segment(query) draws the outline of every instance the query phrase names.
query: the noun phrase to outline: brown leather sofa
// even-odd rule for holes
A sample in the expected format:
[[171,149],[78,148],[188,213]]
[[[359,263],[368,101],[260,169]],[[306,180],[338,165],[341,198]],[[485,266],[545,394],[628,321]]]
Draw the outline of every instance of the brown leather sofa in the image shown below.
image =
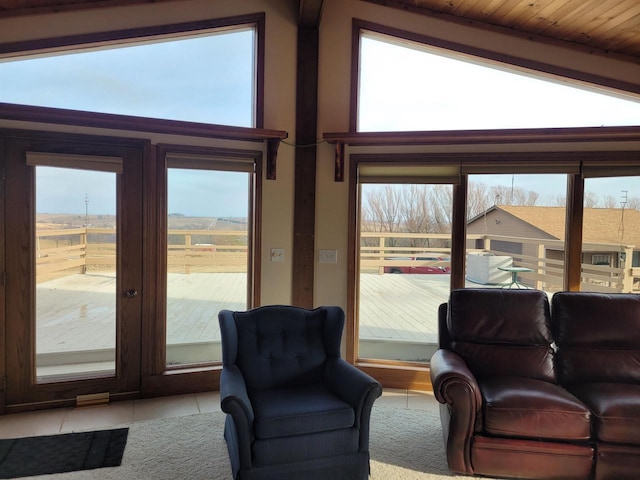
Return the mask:
[[435,395],[441,406],[441,419],[449,469],[458,473],[514,478],[563,479],[640,479],[640,295],[563,292],[553,295],[551,309],[545,292],[533,290],[465,289],[453,291],[447,304],[441,305],[439,313],[440,328],[439,349],[431,359],[431,377]]

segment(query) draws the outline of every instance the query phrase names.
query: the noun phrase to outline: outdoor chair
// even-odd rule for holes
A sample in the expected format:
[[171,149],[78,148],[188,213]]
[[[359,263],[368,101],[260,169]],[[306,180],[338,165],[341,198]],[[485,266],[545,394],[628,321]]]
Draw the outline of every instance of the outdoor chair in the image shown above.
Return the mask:
[[349,479],[367,479],[369,474],[369,427],[371,410],[374,402],[382,393],[381,384],[340,357],[340,344],[344,323],[344,311],[338,307],[322,307],[311,310],[290,306],[265,306],[243,312],[224,310],[219,313],[223,360],[220,384],[221,408],[227,415],[224,433],[234,480],[263,479]]

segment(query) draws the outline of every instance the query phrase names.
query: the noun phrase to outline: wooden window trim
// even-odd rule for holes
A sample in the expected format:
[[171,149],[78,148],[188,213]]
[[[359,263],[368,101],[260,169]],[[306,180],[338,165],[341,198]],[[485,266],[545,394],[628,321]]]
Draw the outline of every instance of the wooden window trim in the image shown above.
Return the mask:
[[[149,205],[150,214],[156,223],[150,231],[167,232],[167,198],[166,193],[167,171],[169,167],[167,160],[168,155],[187,155],[247,159],[252,159],[256,169],[251,176],[251,183],[249,194],[249,217],[254,219],[248,231],[250,249],[248,253],[247,292],[247,304],[251,308],[260,304],[261,243],[262,219],[262,206],[259,200],[262,196],[262,152],[258,150],[249,150],[222,148],[201,147],[185,145],[159,144],[156,148],[156,170],[154,174],[155,182],[149,186],[155,190],[154,197],[159,199],[154,205]],[[168,369],[165,362],[166,352],[166,328],[160,328],[159,318],[166,319],[166,256],[167,242],[166,235],[159,236],[147,236],[147,246],[154,255],[154,272],[149,272],[149,281],[154,285],[155,301],[150,307],[155,313],[143,323],[146,338],[153,338],[148,357],[143,359],[143,384],[154,385],[158,382],[181,383],[175,376],[181,374],[192,376],[193,371],[206,373],[218,379],[221,364],[186,365]]]

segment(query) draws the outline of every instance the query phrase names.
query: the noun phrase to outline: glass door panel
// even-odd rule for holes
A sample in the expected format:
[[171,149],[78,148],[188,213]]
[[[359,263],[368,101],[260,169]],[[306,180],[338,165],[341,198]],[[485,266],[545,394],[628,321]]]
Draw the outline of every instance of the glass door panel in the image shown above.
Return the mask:
[[567,175],[563,174],[481,174],[468,176],[467,210],[466,267],[465,288],[503,288],[536,289],[545,291],[550,296],[564,287],[565,228]]
[[142,276],[142,163],[144,150],[140,141],[98,137],[64,136],[55,137],[47,132],[34,132],[5,140],[6,193],[6,227],[11,234],[6,236],[6,296],[6,337],[12,339],[6,347],[6,406],[18,406],[28,404],[63,404],[85,394],[102,393],[116,394],[135,392],[140,389],[141,358]]
[[438,344],[438,306],[447,300],[450,292],[451,256],[452,185],[422,185],[362,184],[361,191],[358,310],[359,328],[359,358],[428,362]]
[[585,178],[584,191],[581,280],[581,290],[586,291],[606,293],[640,293],[640,176],[612,176],[601,178]]
[[167,168],[168,231],[167,242],[167,270],[166,363],[168,367],[217,362],[221,362],[220,334],[218,322],[218,312],[223,309],[244,310],[248,307],[249,195],[250,173],[242,172],[179,168]]
[[115,375],[116,347],[116,298],[117,256],[116,173],[44,166],[36,166],[36,210],[34,259],[35,271],[36,376],[38,383],[80,376]]

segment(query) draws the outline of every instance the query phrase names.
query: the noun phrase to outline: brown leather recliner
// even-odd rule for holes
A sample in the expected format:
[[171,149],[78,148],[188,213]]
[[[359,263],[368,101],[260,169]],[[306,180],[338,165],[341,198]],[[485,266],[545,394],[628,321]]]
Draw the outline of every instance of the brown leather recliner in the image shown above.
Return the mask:
[[435,395],[441,406],[441,419],[449,468],[459,473],[522,478],[585,479],[593,475],[594,449],[591,443],[591,412],[585,404],[559,385],[555,366],[549,302],[544,292],[532,290],[464,289],[452,291],[449,302],[440,307],[440,348],[431,359],[431,377]]
[[552,302],[552,329],[557,346],[556,365],[560,384],[589,407],[592,412],[592,441],[596,447],[595,480],[614,479],[640,479],[640,294],[601,294],[582,292],[561,292],[554,295]]

